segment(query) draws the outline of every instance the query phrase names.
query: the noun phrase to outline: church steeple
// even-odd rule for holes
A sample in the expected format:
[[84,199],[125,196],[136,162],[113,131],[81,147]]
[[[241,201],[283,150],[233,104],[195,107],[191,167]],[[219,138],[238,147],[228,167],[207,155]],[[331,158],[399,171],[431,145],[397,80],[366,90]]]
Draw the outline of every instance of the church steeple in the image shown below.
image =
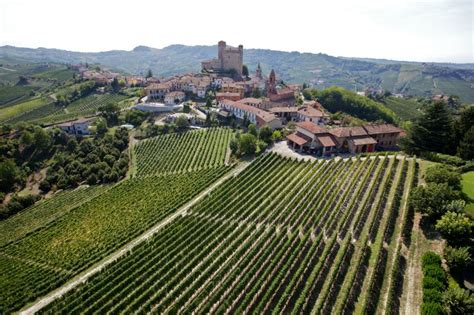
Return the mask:
[[272,68],[269,78],[268,83],[267,93],[270,94],[275,94],[277,93],[276,88],[276,77],[275,72]]

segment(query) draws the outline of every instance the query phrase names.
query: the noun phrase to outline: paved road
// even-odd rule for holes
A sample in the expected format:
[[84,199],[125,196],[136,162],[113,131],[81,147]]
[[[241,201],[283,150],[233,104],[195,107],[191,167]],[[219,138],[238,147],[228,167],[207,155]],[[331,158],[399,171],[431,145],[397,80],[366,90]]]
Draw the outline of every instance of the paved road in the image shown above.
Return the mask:
[[115,252],[111,254],[89,269],[81,273],[62,286],[39,299],[37,301],[21,310],[18,314],[33,314],[54,301],[81,284],[87,281],[88,279],[102,270],[107,266],[123,256],[135,247],[150,238],[162,228],[176,218],[184,213],[208,194],[215,189],[230,177],[235,176],[244,170],[250,163],[250,161],[246,161],[240,163],[237,167],[219,179],[206,189],[180,208],[175,212],[164,219],[136,238],[131,241]]

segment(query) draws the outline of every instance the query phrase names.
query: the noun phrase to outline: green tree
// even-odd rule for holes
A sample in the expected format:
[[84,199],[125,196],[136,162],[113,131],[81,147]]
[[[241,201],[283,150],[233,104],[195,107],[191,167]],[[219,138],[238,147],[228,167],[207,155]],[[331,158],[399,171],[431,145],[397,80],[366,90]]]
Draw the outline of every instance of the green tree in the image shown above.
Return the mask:
[[257,139],[254,135],[249,133],[245,133],[240,136],[239,141],[239,150],[241,154],[246,155],[251,155],[255,154],[257,147]]
[[444,103],[440,102],[435,103],[427,106],[423,115],[422,115],[413,123],[412,127],[408,132],[409,142],[403,144],[408,145],[408,147],[403,148],[409,152],[416,152],[429,151],[441,153],[452,153],[453,131],[453,126],[451,114]]
[[148,69],[146,76],[146,78],[150,78],[153,77],[153,74],[151,69]]
[[453,200],[461,199],[459,192],[455,191],[445,183],[439,184],[431,183],[425,186],[420,186],[413,189],[410,194],[410,206],[416,211],[428,214],[431,219],[436,219],[442,216],[446,211],[445,206]]
[[248,77],[249,75],[249,71],[247,66],[245,65],[243,65],[242,68],[242,74],[244,77]]
[[181,115],[177,117],[176,122],[176,126],[178,130],[178,131],[182,131],[186,130],[189,126],[189,123],[187,117],[185,115]]
[[239,154],[239,142],[236,138],[232,138],[229,144],[229,148],[230,147],[232,153],[234,156],[238,156]]
[[259,98],[263,95],[262,94],[259,88],[257,87],[255,87],[252,91],[251,97],[252,96],[254,98]]
[[34,141],[34,145],[40,150],[45,151],[51,147],[52,141],[51,135],[45,130],[43,128],[37,127],[39,128],[35,128],[33,136]]
[[473,227],[473,223],[470,218],[461,213],[447,212],[438,220],[436,224],[436,228],[450,244],[462,244],[472,236]]
[[255,124],[249,124],[248,127],[248,133],[249,133],[256,137],[258,136],[258,132],[256,127]]
[[279,141],[283,138],[282,137],[281,131],[277,130],[276,130],[274,131],[273,131],[272,135],[271,139],[272,137],[272,141]]
[[460,143],[459,142],[458,152],[461,157],[462,158],[466,160],[473,160],[474,158],[474,124],[464,135]]
[[259,139],[263,141],[268,144],[269,143],[272,141],[272,129],[267,125],[265,125],[261,128],[260,129],[258,135]]
[[460,274],[469,267],[473,263],[472,258],[468,247],[461,247],[457,248],[449,246],[447,246],[444,251],[444,256],[451,272],[451,273]]
[[108,126],[112,126],[117,124],[118,123],[118,119],[120,112],[120,108],[117,104],[113,103],[109,103],[105,105],[98,108],[99,114],[106,119]]
[[444,304],[447,314],[454,315],[459,315],[474,314],[474,295],[467,290],[457,287],[451,287],[443,294],[443,300]]
[[114,92],[118,92],[120,89],[120,85],[118,80],[116,79],[118,78],[114,78],[111,83],[111,86]]
[[425,181],[428,183],[435,183],[439,184],[442,183],[446,183],[454,189],[461,190],[461,175],[450,167],[446,165],[436,165],[428,168],[425,175]]
[[0,163],[0,191],[4,192],[8,192],[13,190],[15,185],[21,183],[22,181],[20,169],[17,166],[12,160],[6,160]]
[[105,120],[101,119],[100,119],[97,124],[96,127],[96,134],[100,136],[102,136],[106,134],[108,130],[107,125]]

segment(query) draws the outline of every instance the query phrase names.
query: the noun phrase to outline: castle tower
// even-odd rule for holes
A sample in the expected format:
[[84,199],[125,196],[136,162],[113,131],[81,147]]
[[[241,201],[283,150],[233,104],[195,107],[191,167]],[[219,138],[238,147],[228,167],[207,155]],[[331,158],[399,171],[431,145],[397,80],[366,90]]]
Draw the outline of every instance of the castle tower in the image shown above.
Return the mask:
[[224,59],[226,44],[226,42],[221,40],[221,41],[218,42],[218,58],[220,65],[219,65],[221,70],[224,69]]
[[263,78],[262,73],[261,67],[259,62],[256,70],[256,76],[258,79],[262,79]]

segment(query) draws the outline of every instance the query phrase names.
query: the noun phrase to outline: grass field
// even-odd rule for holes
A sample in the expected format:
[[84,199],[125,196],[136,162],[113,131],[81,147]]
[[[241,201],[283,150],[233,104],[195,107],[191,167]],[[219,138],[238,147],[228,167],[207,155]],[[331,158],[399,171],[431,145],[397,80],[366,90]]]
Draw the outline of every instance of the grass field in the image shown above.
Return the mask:
[[467,194],[473,201],[466,206],[466,212],[472,217],[474,217],[474,171],[469,172],[465,173],[462,176],[462,182],[463,192]]
[[[219,168],[171,176],[151,177],[126,180],[76,208],[16,242],[0,247],[0,313],[9,313],[57,286],[99,260],[168,215],[173,212],[226,172],[228,167]],[[37,216],[29,215],[33,220]]]
[[286,314],[317,313],[398,313],[396,289],[399,283],[391,276],[399,266],[402,227],[406,222],[406,209],[402,200],[406,200],[414,169],[413,159],[378,157],[359,159],[300,162],[270,153],[259,158],[240,174],[228,180],[182,216],[176,219],[147,242],[59,300],[43,309],[42,313],[192,313],[282,313]]

